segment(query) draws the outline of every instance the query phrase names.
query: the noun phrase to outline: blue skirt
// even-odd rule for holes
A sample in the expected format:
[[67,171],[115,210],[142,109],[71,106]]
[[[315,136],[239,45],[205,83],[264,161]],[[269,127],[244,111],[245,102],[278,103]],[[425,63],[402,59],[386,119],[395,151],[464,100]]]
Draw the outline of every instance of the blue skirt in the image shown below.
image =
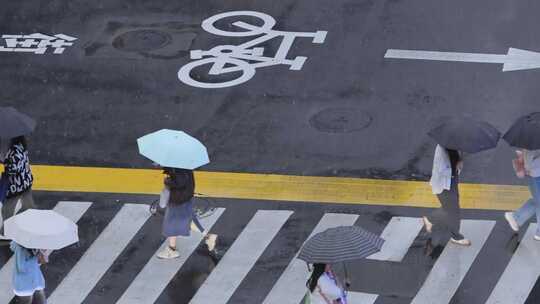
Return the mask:
[[193,210],[193,201],[191,200],[181,204],[168,204],[165,212],[163,224],[162,228],[164,237],[185,236],[190,236],[191,227],[191,223],[193,220],[201,232],[203,229],[200,224],[198,220],[195,216]]

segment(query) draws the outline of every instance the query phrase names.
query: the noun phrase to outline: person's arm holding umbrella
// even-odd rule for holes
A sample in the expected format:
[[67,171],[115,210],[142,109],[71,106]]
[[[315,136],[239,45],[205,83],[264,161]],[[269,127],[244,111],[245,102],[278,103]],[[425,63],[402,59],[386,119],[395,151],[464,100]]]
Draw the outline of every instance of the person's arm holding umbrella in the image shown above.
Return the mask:
[[15,263],[16,271],[22,273],[26,272],[27,270],[26,264],[24,262],[25,257],[23,256],[22,247],[16,243],[12,241],[10,245],[10,250],[14,253],[15,259]]

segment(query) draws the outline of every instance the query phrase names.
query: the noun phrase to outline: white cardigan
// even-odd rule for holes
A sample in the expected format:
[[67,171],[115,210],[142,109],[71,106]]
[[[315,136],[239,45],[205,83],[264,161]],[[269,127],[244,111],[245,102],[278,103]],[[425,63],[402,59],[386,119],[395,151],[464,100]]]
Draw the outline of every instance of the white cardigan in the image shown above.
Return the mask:
[[450,161],[449,156],[445,148],[437,144],[435,152],[433,163],[432,174],[430,181],[430,186],[431,184],[433,194],[439,194],[446,190],[450,190],[451,186],[452,170]]

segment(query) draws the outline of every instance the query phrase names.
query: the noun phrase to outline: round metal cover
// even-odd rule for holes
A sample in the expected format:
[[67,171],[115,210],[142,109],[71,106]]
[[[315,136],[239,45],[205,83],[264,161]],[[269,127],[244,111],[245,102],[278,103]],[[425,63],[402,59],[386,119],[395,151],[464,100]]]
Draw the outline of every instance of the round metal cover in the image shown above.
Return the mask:
[[367,112],[352,108],[329,108],[321,111],[311,117],[310,124],[316,129],[322,132],[333,133],[348,133],[362,130],[368,127],[372,121],[372,117]]
[[168,33],[160,31],[154,30],[137,30],[124,33],[114,39],[113,44],[115,48],[127,51],[149,51],[161,48],[165,46],[170,43],[171,37]]

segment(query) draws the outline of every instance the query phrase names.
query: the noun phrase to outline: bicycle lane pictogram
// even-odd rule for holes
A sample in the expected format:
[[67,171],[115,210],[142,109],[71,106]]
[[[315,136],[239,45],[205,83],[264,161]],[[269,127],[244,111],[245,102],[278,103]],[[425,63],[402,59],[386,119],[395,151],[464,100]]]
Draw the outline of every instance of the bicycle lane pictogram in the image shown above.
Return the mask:
[[[305,56],[298,56],[293,59],[288,59],[288,52],[297,38],[312,38],[312,42],[318,44],[324,43],[327,33],[326,31],[306,32],[299,32],[279,31],[273,29],[277,21],[269,15],[253,11],[233,11],[215,15],[203,21],[202,28],[206,31],[215,35],[231,37],[241,37],[260,36],[239,45],[219,45],[207,51],[201,50],[192,50],[189,57],[196,60],[185,65],[178,71],[178,78],[184,83],[191,86],[203,88],[222,88],[235,86],[248,81],[255,75],[257,68],[278,65],[288,65],[290,70],[301,70],[307,59]],[[224,82],[204,82],[193,78],[191,74],[193,69],[208,64],[212,65],[207,75],[218,75],[236,72],[241,72],[240,76]],[[233,22],[232,26],[246,31],[227,31],[217,28],[215,23],[225,18],[247,16],[261,19],[263,23],[259,26],[240,21]],[[274,57],[268,57],[263,55],[265,48],[256,46],[278,37],[282,37],[281,43]]]

